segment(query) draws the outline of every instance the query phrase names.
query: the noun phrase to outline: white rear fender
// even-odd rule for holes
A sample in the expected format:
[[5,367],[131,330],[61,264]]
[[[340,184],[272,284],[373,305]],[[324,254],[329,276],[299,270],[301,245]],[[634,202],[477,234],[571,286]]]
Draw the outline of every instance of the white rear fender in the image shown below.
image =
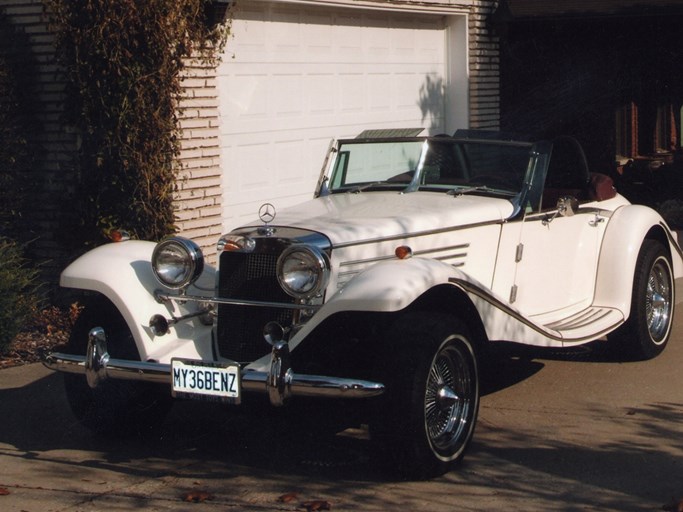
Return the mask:
[[[683,276],[683,262],[678,244],[659,214],[650,208],[639,205],[629,205],[615,211],[607,226],[600,253],[596,281],[596,289],[593,305],[616,308],[624,313],[625,318],[629,315],[631,304],[633,281],[638,254],[645,238],[652,229],[663,240],[667,240],[672,259],[674,278],[680,281]],[[679,293],[676,301],[683,299]]]
[[[60,278],[60,285],[64,287],[97,292],[108,298],[123,316],[133,335],[143,361],[151,359],[161,362],[169,362],[171,357],[182,357],[211,359],[211,327],[204,326],[196,319],[181,322],[172,326],[168,334],[156,337],[148,326],[150,318],[158,313],[168,319],[194,312],[198,303],[190,302],[174,309],[172,304],[159,303],[155,298],[155,291],[162,288],[152,272],[151,255],[156,244],[152,242],[128,241],[98,247],[78,258],[63,271]],[[216,270],[205,265],[204,272],[197,283],[187,291],[193,295],[212,295]]]

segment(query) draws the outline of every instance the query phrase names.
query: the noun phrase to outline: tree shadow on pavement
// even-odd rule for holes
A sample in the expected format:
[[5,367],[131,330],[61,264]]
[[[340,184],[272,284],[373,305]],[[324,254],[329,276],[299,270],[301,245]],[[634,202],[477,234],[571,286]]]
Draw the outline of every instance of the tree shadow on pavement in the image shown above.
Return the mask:
[[298,407],[284,412],[265,407],[237,408],[197,402],[176,402],[160,430],[144,437],[109,439],[94,435],[78,423],[71,413],[65,397],[61,375],[51,374],[22,387],[0,390],[0,402],[5,412],[4,420],[0,422],[0,455],[25,458],[49,458],[50,452],[77,451],[94,452],[99,455],[74,463],[80,468],[84,465],[153,476],[159,469],[159,463],[147,464],[152,459],[170,462],[169,468],[192,466],[195,478],[202,478],[203,469],[213,467],[232,468],[236,466],[249,466],[259,469],[322,476],[327,472],[371,480],[383,480],[382,472],[369,463],[370,456],[366,434],[360,430],[350,430],[338,436],[328,408],[311,406],[310,411]]
[[[428,482],[404,482],[400,484],[374,463],[366,431],[358,428],[335,434],[325,408],[296,408],[283,413],[270,408],[250,407],[244,411],[217,405],[192,402],[177,402],[159,432],[147,438],[101,439],[81,427],[71,415],[64,394],[61,376],[51,373],[21,387],[0,390],[5,417],[0,424],[0,460],[4,466],[13,460],[36,461],[36,475],[58,472],[66,481],[131,479],[173,481],[178,488],[202,481],[213,493],[245,492],[243,479],[255,478],[260,492],[274,494],[305,489],[346,500],[363,500],[368,508],[393,505],[420,508],[432,503],[435,511],[447,501],[450,505],[463,504],[462,510],[476,510],[483,496],[507,496],[511,509],[566,510],[590,507],[625,510],[636,509],[645,499],[660,506],[678,493],[683,493],[683,403],[658,403],[624,411],[624,416],[607,420],[629,424],[628,434],[600,444],[592,441],[592,432],[585,432],[586,445],[566,440],[561,423],[551,432],[534,430],[533,420],[515,432],[486,423],[479,425],[471,451],[458,470]],[[490,376],[488,392],[520,382],[544,368],[543,362],[512,356],[502,361],[504,369]],[[585,413],[607,416],[615,412],[607,408]],[[530,496],[540,506],[525,506]],[[670,439],[665,448],[659,440]]]
[[[486,460],[478,473],[486,476],[486,481],[475,482],[477,474],[465,475],[471,484],[502,489],[512,497],[524,495],[536,501],[558,504],[556,508],[548,505],[547,510],[582,510],[587,508],[604,510],[643,510],[643,503],[649,503],[652,510],[660,509],[674,498],[680,499],[683,494],[683,403],[657,403],[626,411],[623,417],[610,417],[612,410],[608,408],[585,411],[586,416],[601,416],[623,428],[611,437],[602,432],[588,430],[573,440],[568,440],[560,424],[555,431],[523,431],[497,430],[475,441],[476,457]],[[514,478],[517,473],[525,478]]]

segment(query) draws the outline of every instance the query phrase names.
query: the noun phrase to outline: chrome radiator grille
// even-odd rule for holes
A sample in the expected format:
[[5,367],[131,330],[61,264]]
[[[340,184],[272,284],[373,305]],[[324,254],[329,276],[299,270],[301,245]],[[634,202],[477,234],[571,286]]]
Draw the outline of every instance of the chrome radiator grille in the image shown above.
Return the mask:
[[[263,307],[228,305],[219,305],[217,327],[218,349],[221,356],[242,363],[248,363],[270,353],[270,347],[263,338],[263,327],[270,321],[275,321],[284,326],[290,326],[292,319],[292,311],[287,309]],[[282,290],[276,276],[276,266],[280,251],[259,253],[223,252],[220,257],[219,292],[221,297],[246,300],[292,303],[293,299]]]

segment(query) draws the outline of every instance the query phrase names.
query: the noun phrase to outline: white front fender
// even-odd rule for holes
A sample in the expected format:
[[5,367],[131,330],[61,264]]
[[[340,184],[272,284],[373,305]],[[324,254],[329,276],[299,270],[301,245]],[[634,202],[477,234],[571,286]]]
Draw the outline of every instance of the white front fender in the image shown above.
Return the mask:
[[[162,287],[154,276],[151,265],[151,256],[156,243],[141,241],[127,241],[100,246],[79,257],[62,272],[59,283],[63,287],[97,292],[108,298],[120,312],[134,336],[142,360],[152,360],[169,363],[171,357],[180,357],[212,359],[211,344],[211,327],[204,326],[197,320],[181,322],[171,327],[169,334],[156,337],[148,326],[151,317],[157,313],[168,318],[194,312],[198,304],[189,302],[175,311],[172,305],[159,303],[155,298],[154,292]],[[190,288],[191,294],[212,296],[216,269],[206,267],[195,287]]]
[[431,259],[412,258],[404,260],[393,260],[377,264],[371,267],[358,275],[334,295],[326,304],[324,309],[328,316],[337,312],[353,310],[358,311],[395,312],[405,308],[429,289],[441,284],[447,284],[450,278],[456,277],[470,281],[474,281],[471,277],[450,265]]
[[405,308],[430,289],[438,285],[448,284],[450,278],[462,279],[481,286],[468,275],[450,265],[431,259],[412,258],[404,260],[391,260],[373,265],[355,277],[329,299],[308,323],[289,341],[293,348],[326,319],[338,313],[349,311],[378,312],[396,312]]

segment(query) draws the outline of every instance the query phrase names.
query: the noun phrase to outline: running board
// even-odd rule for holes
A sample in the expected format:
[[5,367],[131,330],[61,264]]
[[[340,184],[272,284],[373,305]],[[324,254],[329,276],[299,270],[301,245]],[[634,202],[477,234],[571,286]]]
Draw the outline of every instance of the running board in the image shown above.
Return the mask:
[[586,338],[599,338],[612,331],[624,322],[624,317],[621,311],[613,308],[591,306],[568,317],[543,324],[543,328],[555,331],[559,334],[563,341],[568,343],[585,341]]
[[484,327],[490,340],[503,340],[538,346],[570,346],[598,339],[619,327],[625,321],[624,314],[616,308],[591,306],[563,317],[558,312],[532,316],[527,316],[506,302],[475,283],[461,278],[450,278],[449,282],[460,288],[472,298],[484,321]]

